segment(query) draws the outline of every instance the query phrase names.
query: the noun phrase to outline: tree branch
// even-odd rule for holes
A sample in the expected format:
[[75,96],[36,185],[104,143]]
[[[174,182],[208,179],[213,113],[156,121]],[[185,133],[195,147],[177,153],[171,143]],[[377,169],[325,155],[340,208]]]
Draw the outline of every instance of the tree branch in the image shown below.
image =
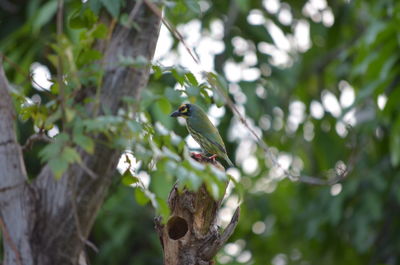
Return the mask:
[[[101,135],[94,136],[95,150],[93,155],[80,151],[81,163],[71,165],[59,181],[55,179],[47,164],[32,183],[28,183],[21,147],[17,141],[15,130],[15,116],[9,91],[9,86],[1,64],[0,66],[0,169],[0,213],[9,233],[10,240],[4,240],[4,264],[11,265],[19,264],[30,265],[77,264],[84,245],[89,243],[86,239],[93,224],[98,210],[102,204],[115,175],[116,167],[121,151],[100,144],[106,138]],[[96,45],[104,56],[101,66],[105,72],[98,91],[100,105],[113,115],[124,105],[122,99],[127,96],[139,99],[140,92],[146,86],[149,76],[149,67],[137,68],[121,65],[119,61],[121,56],[137,57],[141,56],[151,61],[155,50],[160,26],[160,18],[155,15],[142,3],[133,10],[135,23],[140,29],[125,27],[114,22],[104,11],[100,20],[114,29],[107,40],[99,40]],[[58,0],[57,35],[59,39],[62,32],[62,24],[63,0]],[[62,63],[58,61],[58,85],[63,86]],[[99,114],[92,105],[86,104],[88,115],[94,117]],[[36,135],[26,141],[25,149],[37,140],[43,140],[41,136]],[[135,1],[127,1],[123,12],[130,12],[134,7]],[[97,92],[83,87],[87,92],[86,97],[91,97]],[[61,95],[59,104],[63,104],[66,95]],[[15,250],[8,243],[11,239],[15,246]],[[19,263],[16,253],[20,253],[21,261]],[[73,185],[67,185],[72,178],[74,180]]]
[[224,245],[226,243],[233,233],[238,223],[239,219],[240,211],[240,207],[237,207],[232,217],[230,222],[226,228],[224,230],[219,238],[210,244],[209,245],[207,244],[205,249],[203,251],[202,249],[203,256],[203,260],[211,260]]
[[52,142],[53,140],[42,131],[41,132],[31,135],[26,141],[24,145],[22,147],[22,151],[25,151],[30,149],[35,142],[40,141],[48,143]]
[[[36,240],[40,242],[34,248],[38,263],[43,264],[59,264],[76,262],[86,241],[81,239],[87,237],[100,207],[116,174],[116,167],[121,151],[106,146],[100,143],[105,139],[102,135],[93,136],[95,144],[94,156],[82,151],[80,153],[82,163],[71,165],[60,180],[56,180],[48,166],[44,167],[33,184],[41,195],[37,203],[40,210],[38,218],[47,222],[37,222],[33,233]],[[120,64],[120,57],[123,56],[135,58],[141,56],[150,61],[154,53],[160,26],[160,19],[149,11],[149,9],[142,3],[136,10],[134,19],[140,31],[133,27],[128,28],[117,23],[114,28],[114,21],[105,11],[100,19],[103,23],[113,28],[110,38],[98,41],[95,46],[104,55],[103,60],[100,64],[103,68],[104,74],[98,92],[88,88],[84,88],[87,97],[94,97],[97,93],[101,108],[97,112],[95,104],[87,104],[88,115],[94,117],[101,114],[105,110],[114,115],[123,105],[122,99],[127,96],[138,99],[141,91],[146,86],[149,76],[149,67],[137,68]],[[127,1],[125,12],[133,12],[135,1]],[[74,183],[75,191],[68,183],[71,178],[75,178]],[[57,255],[62,249],[64,255]],[[70,200],[75,197],[74,203]]]
[[[189,191],[186,188],[179,192],[176,184],[169,194],[168,203],[170,209],[171,215],[165,225],[161,223],[161,218],[155,218],[155,228],[159,235],[164,254],[164,265],[208,265],[213,264],[212,260],[216,254],[227,241],[234,231],[239,219],[239,206],[236,210],[229,224],[222,233],[217,228],[216,223],[219,210],[221,206],[221,200],[215,200],[208,192],[204,183],[197,191]],[[205,157],[191,156],[200,163],[210,163],[220,170],[224,170],[222,165]]]

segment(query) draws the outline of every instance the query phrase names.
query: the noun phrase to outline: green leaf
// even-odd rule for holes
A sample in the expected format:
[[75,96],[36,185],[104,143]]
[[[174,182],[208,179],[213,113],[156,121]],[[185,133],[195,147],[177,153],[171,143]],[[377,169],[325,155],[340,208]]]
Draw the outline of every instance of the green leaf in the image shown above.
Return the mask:
[[390,142],[391,164],[394,166],[392,167],[397,167],[400,163],[400,118],[397,118],[397,119],[392,129],[391,130],[390,138]]
[[174,88],[167,87],[165,90],[164,94],[168,99],[171,103],[179,103],[179,105],[182,101],[181,94],[181,92],[173,89]]
[[191,85],[196,87],[198,86],[198,82],[196,78],[193,73],[189,72],[190,73],[186,73],[185,75],[190,85],[191,83]]
[[53,126],[53,124],[61,118],[61,109],[57,109],[57,111],[52,114],[53,115],[48,116],[45,122],[45,125],[46,127]]
[[198,96],[200,92],[198,87],[196,86],[188,86],[187,88],[186,86],[186,91],[189,97],[196,97]]
[[47,145],[39,152],[39,156],[41,157],[42,161],[46,162],[55,157],[58,157],[67,141],[68,141],[69,137],[66,133],[60,133],[54,138],[54,142]]
[[[53,83],[53,85],[51,85],[50,90],[52,94],[57,95],[58,95],[59,91],[59,87],[58,83]],[[52,56],[49,56],[49,60],[50,58]]]
[[138,122],[134,120],[129,120],[127,123],[128,127],[132,132],[136,133],[141,132],[143,128],[142,129],[142,125]]
[[236,5],[237,5],[242,12],[246,13],[250,8],[250,4],[248,0],[235,0]]
[[90,0],[88,1],[90,9],[92,10],[94,14],[98,15],[102,6],[101,2],[103,1],[101,0]]
[[100,0],[101,2],[105,7],[110,14],[115,18],[117,18],[119,14],[121,7],[122,1],[120,0]]
[[214,89],[220,89],[223,93],[221,94],[226,94],[228,91],[228,84],[225,79],[221,76],[217,74],[210,72],[205,72],[206,78],[209,83],[213,88]]
[[198,190],[202,183],[202,177],[197,173],[203,173],[198,171],[194,171],[192,167],[189,162],[186,160],[181,163],[181,165],[177,167],[177,169],[175,173],[178,179],[179,184],[181,189],[185,186],[190,189],[193,190]]
[[89,137],[79,133],[78,134],[74,134],[74,136],[73,141],[79,146],[84,149],[87,153],[92,154],[93,154],[94,150],[94,141]]
[[224,106],[225,102],[223,97],[221,97],[220,93],[218,91],[214,91],[213,97],[214,103],[218,106],[216,107],[220,107]]
[[158,107],[159,107],[164,114],[169,114],[172,110],[171,104],[169,102],[166,98],[163,97],[157,100],[157,102]]
[[36,33],[47,23],[49,22],[56,13],[57,9],[57,2],[58,1],[54,0],[44,4],[40,9],[39,7],[39,13],[38,11],[37,15],[33,21],[32,26],[32,31]]
[[76,110],[70,108],[66,108],[65,110],[65,114],[66,120],[67,122],[71,122],[74,118],[76,114]]
[[87,50],[86,50],[79,54],[77,65],[83,65],[99,60],[103,57],[103,54],[97,50],[91,49]]
[[68,169],[68,162],[63,159],[59,157],[55,157],[55,158],[49,160],[48,164],[56,179],[60,179],[65,171]]
[[184,85],[184,81],[185,81],[184,77],[184,73],[182,69],[180,68],[173,68],[171,71],[171,72],[173,76],[180,85]]
[[199,4],[198,1],[199,0],[185,0],[185,1],[187,8],[193,12],[198,15],[199,14],[201,13],[201,9]]
[[134,58],[130,56],[124,56],[120,55],[119,58],[119,63],[124,66],[140,68],[146,67],[149,65],[149,61],[143,56],[140,55],[135,58]]
[[93,29],[92,35],[93,37],[98,39],[102,39],[106,38],[108,33],[108,29],[106,25],[102,23],[96,25],[94,31]]
[[142,190],[141,188],[137,187],[134,192],[136,201],[137,201],[137,203],[143,206],[147,204],[150,200]]
[[228,97],[228,85],[224,78],[216,74],[207,71],[206,76],[207,80],[213,89],[214,95],[213,93],[213,98],[215,102],[215,104],[219,107],[223,106],[225,101],[224,97]]
[[151,188],[150,188],[157,196],[158,197],[162,198],[165,200],[167,200],[170,190],[173,184],[172,182],[172,178],[173,177],[169,176],[169,173],[164,171],[165,170],[158,170],[152,174],[151,184]]
[[242,183],[238,182],[233,176],[229,175],[227,175],[230,181],[232,181],[234,185],[234,191],[236,191],[238,195],[239,199],[239,203],[243,201],[244,199],[244,197],[245,191],[243,186]]
[[123,174],[121,179],[122,183],[126,186],[131,186],[131,185],[139,182],[138,178],[132,175],[131,170],[128,168]]
[[152,65],[153,73],[153,75],[156,80],[160,78],[162,76],[163,72],[160,66],[156,65]]
[[119,23],[125,27],[129,29],[133,28],[132,27],[137,30],[140,31],[140,28],[138,24],[134,21],[129,18],[129,14],[125,13],[124,13],[120,15]]
[[[87,8],[83,10],[78,10],[72,15],[71,16],[69,22],[69,26],[74,29],[89,28],[91,28],[98,18],[92,10],[88,8]],[[92,2],[93,0],[89,1]]]
[[221,197],[221,193],[222,193],[219,187],[216,183],[209,181],[210,182],[206,182],[206,187],[208,192],[215,200],[219,200]]
[[170,215],[170,210],[166,201],[167,200],[158,197],[156,198],[157,204],[157,213],[161,216],[163,220],[168,220],[168,219]]
[[81,158],[79,154],[74,148],[67,146],[63,149],[61,156],[67,163],[71,164],[75,162],[81,163]]

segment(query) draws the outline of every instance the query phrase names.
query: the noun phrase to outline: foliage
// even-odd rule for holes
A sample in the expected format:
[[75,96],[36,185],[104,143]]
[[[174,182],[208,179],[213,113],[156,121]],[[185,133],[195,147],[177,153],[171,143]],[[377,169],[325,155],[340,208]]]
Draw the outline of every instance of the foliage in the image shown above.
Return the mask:
[[[400,262],[398,253],[400,222],[396,217],[400,204],[399,187],[400,141],[399,90],[400,2],[392,0],[370,2],[358,0],[329,2],[329,6],[323,1],[213,1],[177,0],[163,2],[167,19],[188,38],[187,45],[200,55],[200,65],[195,64],[184,50],[180,40],[174,39],[165,57],[172,56],[174,64],[167,65],[164,57],[148,63],[144,58],[119,57],[121,65],[133,67],[151,67],[152,73],[148,87],[142,93],[140,102],[130,97],[123,98],[125,106],[115,115],[99,103],[98,92],[104,75],[100,62],[103,56],[95,47],[94,43],[108,38],[113,31],[99,20],[100,12],[108,12],[118,24],[135,27],[134,21],[129,25],[129,14],[124,9],[124,1],[89,0],[86,4],[76,0],[65,1],[65,16],[63,34],[56,35],[57,0],[43,1],[34,0],[11,11],[1,11],[0,21],[11,21],[0,28],[0,50],[5,56],[7,75],[13,84],[15,105],[18,115],[18,135],[22,144],[36,131],[44,132],[55,138],[51,144],[36,144],[33,150],[24,154],[30,178],[35,178],[40,164],[48,163],[58,179],[71,164],[83,164],[80,158],[81,151],[95,155],[95,135],[104,135],[104,144],[121,150],[125,167],[121,172],[121,183],[113,190],[97,221],[91,238],[100,248],[100,254],[91,256],[95,264],[160,264],[161,254],[155,260],[153,251],[157,250],[148,204],[166,219],[168,215],[166,200],[170,189],[177,179],[180,185],[195,189],[204,181],[213,196],[222,197],[227,176],[192,160],[184,140],[188,132],[167,115],[184,101],[200,104],[218,123],[229,153],[238,167],[228,171],[240,184],[245,192],[239,226],[232,240],[218,256],[217,263],[245,264],[396,264]],[[270,151],[281,165],[295,175],[308,175],[327,180],[333,179],[332,168],[343,163],[352,170],[344,181],[333,185],[317,187],[287,178],[225,104],[227,97],[231,98],[250,125],[270,147]],[[36,82],[34,63],[49,67],[51,85],[45,89]],[[209,70],[203,46],[211,46],[212,61],[218,76],[203,76],[197,71]],[[232,212],[237,196],[236,188],[225,203],[224,213]],[[309,27],[309,43],[300,43],[295,34],[307,41],[307,30],[299,31],[299,26]],[[92,117],[85,112],[88,107],[98,109],[99,115]],[[94,91],[93,96],[78,100],[86,89]],[[191,41],[197,29],[201,36],[198,41]],[[63,83],[59,83],[56,76],[62,70]],[[133,255],[127,249],[126,241],[135,250]],[[284,19],[283,12],[290,13],[290,21]],[[215,91],[216,86],[225,90],[222,94]],[[149,186],[143,176],[150,176]],[[334,23],[328,19],[333,14]]]

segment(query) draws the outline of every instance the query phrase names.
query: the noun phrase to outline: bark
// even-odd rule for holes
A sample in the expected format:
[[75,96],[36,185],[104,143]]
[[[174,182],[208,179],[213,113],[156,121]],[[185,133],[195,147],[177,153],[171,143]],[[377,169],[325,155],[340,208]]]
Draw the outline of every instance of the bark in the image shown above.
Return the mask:
[[[168,203],[171,211],[171,215],[167,223],[162,225],[162,221],[159,217],[155,220],[156,226],[164,252],[164,265],[208,265],[213,264],[212,259],[233,233],[238,222],[239,214],[239,208],[237,208],[229,224],[222,233],[219,229],[216,224],[219,209],[221,205],[221,200],[215,201],[209,193],[204,185],[196,192],[185,189],[181,192],[179,192],[176,184],[170,192]],[[211,163],[206,158],[202,158],[192,157],[202,163]],[[212,164],[221,170],[225,170],[218,162]]]
[[31,229],[32,224],[29,219],[34,215],[34,206],[31,202],[33,198],[32,190],[27,182],[27,176],[23,159],[21,148],[17,140],[14,126],[16,116],[13,110],[12,101],[8,91],[9,85],[4,73],[2,66],[0,64],[0,191],[0,215],[3,233],[8,236],[4,238],[4,264],[16,264],[20,265],[25,264],[32,264],[31,260],[22,255],[23,252],[28,257],[32,257],[32,249],[27,237]]
[[[84,166],[72,165],[60,180],[55,180],[48,166],[45,166],[35,180],[28,184],[21,149],[15,137],[15,116],[9,93],[7,80],[2,70],[0,76],[0,210],[3,234],[10,234],[9,240],[4,240],[4,265],[57,264],[77,264],[79,256],[83,249],[87,237],[114,176],[116,166],[121,151],[111,149],[100,144],[96,144],[94,155],[81,152],[81,156]],[[129,0],[126,7],[128,12],[134,9],[131,15],[140,30],[116,25],[111,37],[102,43],[98,43],[98,47],[103,50],[104,58],[103,65],[105,72],[100,93],[100,102],[102,109],[106,108],[114,114],[122,105],[122,97],[127,96],[138,98],[141,90],[148,83],[149,68],[135,68],[127,66],[122,66],[118,63],[120,55],[133,57],[142,56],[150,61],[154,53],[160,26],[160,19],[156,16],[140,1],[134,2]],[[114,23],[108,18],[103,16],[103,20],[107,23]],[[93,107],[88,112],[97,109]]]

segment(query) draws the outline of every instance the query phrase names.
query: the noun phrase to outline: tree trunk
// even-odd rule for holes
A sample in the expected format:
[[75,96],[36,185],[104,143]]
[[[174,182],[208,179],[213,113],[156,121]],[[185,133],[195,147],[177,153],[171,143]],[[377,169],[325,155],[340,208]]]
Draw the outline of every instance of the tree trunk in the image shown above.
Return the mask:
[[[239,208],[237,208],[229,224],[221,234],[216,224],[218,212],[221,205],[221,200],[215,201],[209,193],[204,185],[196,192],[185,189],[180,193],[176,184],[171,191],[168,200],[171,216],[166,224],[162,224],[160,217],[155,220],[157,229],[163,249],[164,255],[164,265],[208,265],[213,264],[212,259],[233,233],[238,222],[239,214]],[[207,158],[198,158],[192,155],[192,158],[202,163],[210,163]],[[212,164],[221,170],[225,169],[217,162]]]
[[[0,203],[0,224],[3,231],[4,257],[3,265],[58,264],[77,264],[87,237],[114,176],[116,176],[116,165],[119,158],[120,152],[100,144],[96,144],[94,155],[81,152],[81,157],[86,168],[75,164],[69,167],[60,180],[56,180],[48,166],[45,166],[35,180],[28,183],[21,148],[16,139],[15,126],[16,117],[13,111],[12,101],[9,92],[9,86],[3,70],[0,65]],[[139,26],[140,31],[120,25],[116,26],[110,39],[96,45],[101,48],[104,55],[104,64],[105,73],[101,87],[100,104],[115,114],[122,105],[122,97],[127,96],[138,98],[141,90],[147,83],[149,75],[149,68],[135,68],[118,64],[120,55],[133,57],[142,56],[150,61],[154,54],[160,26],[160,19],[149,10],[142,1],[127,1],[126,8],[128,13],[135,8],[133,21]],[[109,18],[103,16],[102,20],[111,23]]]

